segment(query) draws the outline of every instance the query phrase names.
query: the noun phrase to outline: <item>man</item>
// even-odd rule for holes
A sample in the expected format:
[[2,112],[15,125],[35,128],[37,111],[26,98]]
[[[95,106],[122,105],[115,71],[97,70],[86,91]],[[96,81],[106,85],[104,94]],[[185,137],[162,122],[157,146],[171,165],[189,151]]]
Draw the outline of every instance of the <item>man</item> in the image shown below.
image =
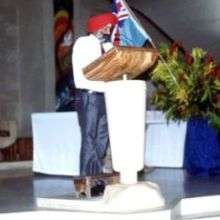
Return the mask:
[[105,86],[105,82],[101,81],[91,81],[86,79],[83,73],[82,69],[100,56],[105,52],[112,47],[110,40],[113,28],[117,22],[117,18],[111,13],[104,13],[99,15],[90,17],[87,23],[87,31],[89,35],[78,38],[73,48],[72,60],[75,85],[78,90],[76,92],[76,110],[78,114],[79,122],[81,129],[81,135],[82,139],[80,157],[80,176],[89,176],[101,174],[103,170],[103,159],[109,142],[108,135],[107,122],[104,97]]

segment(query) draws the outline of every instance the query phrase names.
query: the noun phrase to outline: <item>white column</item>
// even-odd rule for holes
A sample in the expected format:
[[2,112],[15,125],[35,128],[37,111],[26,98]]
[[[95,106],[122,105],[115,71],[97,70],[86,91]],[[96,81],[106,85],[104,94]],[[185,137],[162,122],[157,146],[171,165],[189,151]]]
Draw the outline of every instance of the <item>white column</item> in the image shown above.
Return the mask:
[[105,94],[108,120],[110,140],[110,144],[112,152],[113,167],[115,171],[120,172],[120,182],[124,184],[132,184],[137,183],[137,172],[144,168],[144,157],[145,135],[145,123],[146,101],[146,82],[139,80],[121,80],[119,81],[108,82],[107,90]]

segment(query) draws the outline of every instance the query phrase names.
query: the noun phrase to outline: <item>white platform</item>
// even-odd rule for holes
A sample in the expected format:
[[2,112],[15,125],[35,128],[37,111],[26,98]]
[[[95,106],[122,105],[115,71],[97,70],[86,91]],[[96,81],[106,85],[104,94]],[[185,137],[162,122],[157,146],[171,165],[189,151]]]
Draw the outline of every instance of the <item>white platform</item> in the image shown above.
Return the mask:
[[[36,113],[32,114],[33,141],[34,147],[33,171],[47,174],[60,175],[79,175],[79,156],[81,139],[79,126],[76,112],[66,112],[64,113]],[[145,166],[170,167],[183,167],[184,142],[186,129],[186,123],[179,124],[172,122],[168,125],[162,113],[157,111],[148,111],[146,119],[146,139],[145,162]]]
[[202,197],[186,198],[175,202],[174,204],[165,206],[164,208],[155,210],[143,210],[139,212],[125,213],[126,212],[121,213],[116,210],[109,210],[107,206],[101,202],[101,199],[85,200],[58,199],[38,198],[37,201],[37,206],[40,208],[46,208],[50,210],[56,209],[61,210],[70,211],[74,211],[73,216],[75,212],[78,214],[80,213],[86,216],[85,212],[89,212],[89,216],[95,218],[100,216],[98,215],[102,215],[103,219],[107,217],[120,217],[120,219],[149,219],[162,220],[193,219],[220,219],[220,195],[216,195],[214,196],[206,196]]
[[46,211],[35,211],[29,212],[19,213],[1,214],[1,218],[5,220],[20,219],[24,220],[37,219],[60,219],[71,220],[76,219],[89,220],[93,219],[98,220],[113,220],[111,219],[120,220],[144,220],[148,219],[153,220],[170,220],[170,213],[166,214],[165,212],[157,213],[144,213],[124,214],[119,214],[99,213],[84,212],[58,211],[48,211],[44,210]]

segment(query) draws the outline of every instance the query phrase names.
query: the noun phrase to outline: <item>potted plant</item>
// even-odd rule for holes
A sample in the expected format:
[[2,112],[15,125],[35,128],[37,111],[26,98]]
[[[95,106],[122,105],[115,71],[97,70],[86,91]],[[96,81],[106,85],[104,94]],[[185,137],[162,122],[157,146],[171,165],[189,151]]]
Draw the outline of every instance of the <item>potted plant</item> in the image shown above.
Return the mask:
[[216,172],[216,167],[219,166],[218,170],[220,174],[220,147],[219,143],[220,123],[220,67],[208,53],[202,49],[197,47],[190,52],[186,51],[180,44],[175,43],[170,46],[163,43],[160,46],[159,50],[161,58],[151,73],[151,78],[156,87],[155,93],[153,94],[152,101],[156,108],[164,112],[168,120],[180,121],[181,120],[188,121],[185,145],[185,166],[190,173],[205,173]]

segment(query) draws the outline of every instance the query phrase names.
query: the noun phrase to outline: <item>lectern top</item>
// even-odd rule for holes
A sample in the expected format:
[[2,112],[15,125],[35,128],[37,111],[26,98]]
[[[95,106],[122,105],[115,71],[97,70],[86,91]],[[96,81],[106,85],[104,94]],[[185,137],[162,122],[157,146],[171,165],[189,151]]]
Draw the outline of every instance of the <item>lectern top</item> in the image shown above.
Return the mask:
[[153,49],[141,47],[133,47],[115,46],[110,50],[84,68],[83,71],[84,74],[87,79],[92,80],[109,81],[121,79],[124,74],[126,74],[128,79],[132,79],[135,78],[148,69],[155,63],[158,57],[158,53],[156,49]]

